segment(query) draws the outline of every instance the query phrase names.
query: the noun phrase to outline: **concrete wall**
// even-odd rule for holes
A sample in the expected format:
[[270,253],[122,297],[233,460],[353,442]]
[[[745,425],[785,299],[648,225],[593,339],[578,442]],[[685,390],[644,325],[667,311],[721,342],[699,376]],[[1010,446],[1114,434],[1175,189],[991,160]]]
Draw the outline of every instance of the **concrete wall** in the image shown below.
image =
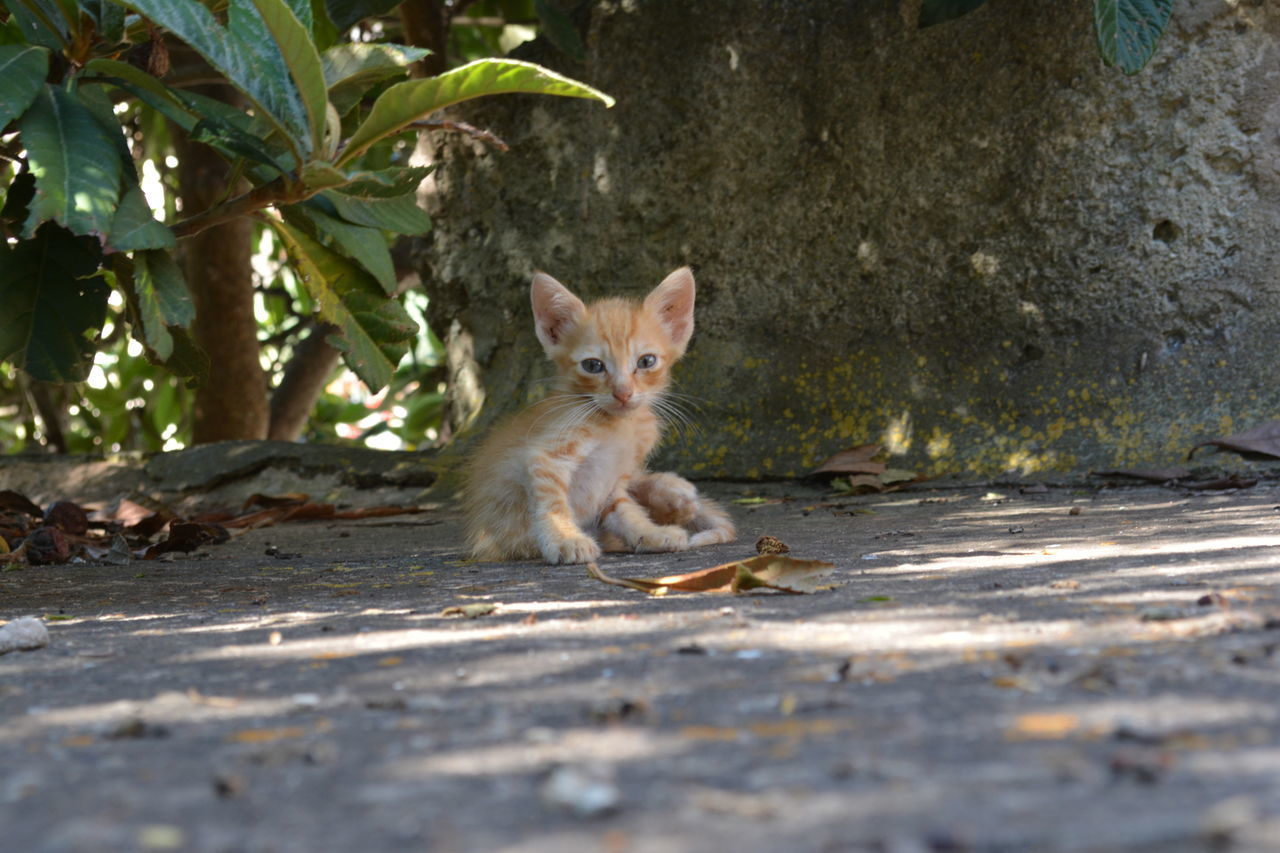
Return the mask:
[[612,111],[588,102],[520,97],[492,99],[454,114],[503,136],[513,150],[501,154],[455,136],[433,153],[443,161],[431,202],[438,223],[419,254],[436,324],[451,337],[460,421],[487,397],[478,425],[538,394],[533,380],[546,374],[528,316],[527,281],[539,267],[586,295],[645,292],[679,264],[696,264],[700,288],[695,343],[677,372],[681,391],[704,399],[698,436],[667,444],[658,463],[700,476],[764,477],[800,474],[831,451],[879,440],[895,451],[895,465],[934,473],[1070,470],[1174,462],[1197,440],[1274,417],[1280,410],[1277,352],[1280,335],[1280,4],[1251,0],[1182,0],[1154,61],[1135,78],[1101,66],[1087,1],[997,0],[954,22],[922,31],[905,24],[903,8],[888,0],[628,0],[594,3],[584,24],[589,57],[577,66],[535,42],[530,56],[617,96]]

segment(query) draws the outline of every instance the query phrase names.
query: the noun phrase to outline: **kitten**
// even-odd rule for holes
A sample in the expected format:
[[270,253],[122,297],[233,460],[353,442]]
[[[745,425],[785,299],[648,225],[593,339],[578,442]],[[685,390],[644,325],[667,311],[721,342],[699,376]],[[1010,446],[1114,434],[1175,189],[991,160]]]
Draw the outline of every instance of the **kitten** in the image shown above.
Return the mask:
[[689,267],[674,271],[640,303],[615,297],[586,305],[556,280],[540,272],[533,277],[531,295],[537,337],[558,371],[554,393],[496,429],[482,444],[471,462],[463,497],[472,555],[481,561],[541,557],[550,564],[594,561],[603,550],[674,551],[733,540],[735,526],[722,508],[699,495],[692,483],[672,473],[647,473],[644,463],[660,438],[670,368],[683,354],[694,327],[695,280]]

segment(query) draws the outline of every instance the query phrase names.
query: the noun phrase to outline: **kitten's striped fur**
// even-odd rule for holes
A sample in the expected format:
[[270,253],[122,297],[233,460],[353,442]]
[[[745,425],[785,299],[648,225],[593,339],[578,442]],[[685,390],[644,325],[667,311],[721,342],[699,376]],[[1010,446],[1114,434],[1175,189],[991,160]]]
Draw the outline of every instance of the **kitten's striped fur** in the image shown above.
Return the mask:
[[665,279],[642,303],[612,297],[587,306],[552,277],[539,273],[532,280],[531,295],[537,335],[558,373],[552,394],[497,428],[482,444],[471,463],[464,498],[472,556],[480,560],[497,560],[539,557],[549,563],[580,563],[595,560],[603,550],[670,551],[729,541],[736,537],[733,523],[722,508],[700,495],[692,484],[675,474],[646,472],[645,462],[662,433],[662,414],[673,411],[665,397],[671,366],[682,356],[693,331],[695,284],[691,269],[681,267]]

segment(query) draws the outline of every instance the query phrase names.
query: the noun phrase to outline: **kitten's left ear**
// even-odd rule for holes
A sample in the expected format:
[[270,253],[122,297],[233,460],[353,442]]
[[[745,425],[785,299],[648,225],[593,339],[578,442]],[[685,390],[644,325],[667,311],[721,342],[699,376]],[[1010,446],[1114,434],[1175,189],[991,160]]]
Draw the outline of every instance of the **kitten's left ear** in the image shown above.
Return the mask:
[[669,274],[644,300],[644,308],[655,316],[664,327],[678,351],[682,353],[691,337],[694,327],[695,282],[692,270],[688,267],[683,267]]

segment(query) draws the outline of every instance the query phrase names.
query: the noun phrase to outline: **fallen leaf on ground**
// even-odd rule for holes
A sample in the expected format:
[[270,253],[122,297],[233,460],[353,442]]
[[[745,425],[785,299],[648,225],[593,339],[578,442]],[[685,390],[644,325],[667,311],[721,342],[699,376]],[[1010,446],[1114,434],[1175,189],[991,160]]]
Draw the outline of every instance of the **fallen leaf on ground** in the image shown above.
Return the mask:
[[776,537],[769,535],[764,535],[759,538],[755,545],[757,554],[782,554],[787,553],[791,550],[786,544]]
[[0,509],[6,509],[21,512],[41,520],[44,514],[41,508],[22,494],[12,490],[0,490]]
[[1195,490],[1221,490],[1243,488],[1250,488],[1256,485],[1258,481],[1256,478],[1248,478],[1233,474],[1228,476],[1211,480],[1179,484],[1185,488]]
[[476,603],[464,605],[456,605],[445,608],[441,613],[442,616],[462,616],[469,619],[473,619],[496,612],[497,604],[490,602],[484,603]]
[[1174,480],[1188,479],[1192,475],[1187,469],[1179,467],[1159,469],[1131,469],[1100,471],[1091,472],[1091,476],[1134,479],[1159,484]]
[[1226,437],[1207,440],[1192,447],[1188,454],[1189,460],[1200,447],[1210,446],[1243,454],[1255,454],[1280,459],[1280,420],[1268,422],[1252,429]]
[[231,742],[252,744],[273,742],[278,740],[302,737],[306,734],[306,729],[300,726],[286,726],[288,727],[265,728],[251,728],[238,731],[227,736],[226,740]]
[[143,559],[154,559],[162,554],[175,551],[190,552],[205,544],[218,544],[229,540],[229,532],[221,525],[191,521],[193,522],[176,522],[170,525],[167,537],[160,542],[146,548],[141,555]]
[[596,563],[589,563],[586,568],[590,576],[603,582],[638,590],[653,595],[664,595],[669,591],[682,592],[743,593],[760,587],[790,593],[810,593],[818,590],[821,582],[834,568],[833,564],[815,560],[803,560],[775,554],[768,554],[684,574],[652,578],[614,578],[603,573]]
[[307,493],[288,493],[281,495],[268,495],[256,493],[247,498],[242,506],[243,511],[253,507],[268,508],[301,504],[309,501],[310,497]]
[[1006,738],[1013,740],[1045,740],[1060,739],[1072,734],[1080,728],[1081,722],[1077,716],[1069,713],[1049,712],[1034,712],[1020,715],[1006,731]]
[[149,537],[159,532],[174,518],[174,514],[166,508],[153,509],[126,498],[120,500],[114,511],[106,515],[104,520],[121,525],[124,531],[135,536]]
[[883,451],[883,446],[876,444],[868,444],[841,451],[831,456],[806,476],[812,478],[830,477],[848,474],[860,474],[879,475],[886,471],[885,463],[872,460]]

